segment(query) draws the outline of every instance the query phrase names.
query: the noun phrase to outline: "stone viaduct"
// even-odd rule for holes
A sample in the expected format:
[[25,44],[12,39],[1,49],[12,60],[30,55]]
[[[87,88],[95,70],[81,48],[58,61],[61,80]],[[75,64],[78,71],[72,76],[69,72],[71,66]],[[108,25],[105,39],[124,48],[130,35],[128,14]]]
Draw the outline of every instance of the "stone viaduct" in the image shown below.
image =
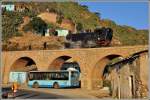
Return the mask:
[[[130,46],[114,47],[94,48],[79,49],[75,49],[55,50],[42,50],[22,51],[6,51],[2,52],[2,69],[3,75],[2,79],[4,84],[7,84],[9,80],[9,72],[13,70],[16,70],[20,68],[26,69],[26,63],[30,61],[35,63],[37,67],[37,70],[41,70],[39,71],[45,70],[60,69],[60,67],[55,67],[54,65],[58,60],[64,62],[69,59],[73,59],[75,61],[80,65],[81,73],[81,88],[86,89],[93,89],[93,87],[101,87],[100,83],[102,83],[102,78],[104,69],[107,63],[114,58],[118,57],[122,57],[125,58],[133,54],[144,51],[144,50],[148,50],[148,46],[147,45],[143,46]],[[21,65],[21,62],[25,62],[23,63]]]

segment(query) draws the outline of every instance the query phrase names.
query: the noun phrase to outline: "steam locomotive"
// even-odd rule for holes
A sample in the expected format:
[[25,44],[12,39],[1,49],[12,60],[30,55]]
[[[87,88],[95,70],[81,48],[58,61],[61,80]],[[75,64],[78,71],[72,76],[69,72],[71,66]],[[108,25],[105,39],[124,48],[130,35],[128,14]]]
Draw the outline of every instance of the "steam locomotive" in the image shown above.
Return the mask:
[[98,28],[93,31],[95,32],[86,32],[74,34],[69,34],[66,36],[66,40],[69,41],[65,43],[65,48],[91,48],[100,47],[109,46],[111,42],[113,35],[113,30],[111,28],[107,28],[103,27],[104,28]]

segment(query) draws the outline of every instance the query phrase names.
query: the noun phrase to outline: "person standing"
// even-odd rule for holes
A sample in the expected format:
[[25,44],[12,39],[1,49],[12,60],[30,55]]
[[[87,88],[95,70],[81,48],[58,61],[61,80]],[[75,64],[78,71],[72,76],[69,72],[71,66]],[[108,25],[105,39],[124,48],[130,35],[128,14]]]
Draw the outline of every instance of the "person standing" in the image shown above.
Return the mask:
[[17,90],[18,90],[18,86],[17,82],[13,82],[12,86],[13,96],[15,98]]

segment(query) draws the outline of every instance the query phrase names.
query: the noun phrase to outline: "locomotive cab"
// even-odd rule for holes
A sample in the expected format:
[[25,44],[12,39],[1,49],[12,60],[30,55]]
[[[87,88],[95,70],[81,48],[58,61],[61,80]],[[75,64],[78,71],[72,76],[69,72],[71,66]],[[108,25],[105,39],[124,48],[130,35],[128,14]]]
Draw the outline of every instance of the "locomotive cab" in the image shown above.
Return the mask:
[[111,42],[113,34],[113,30],[110,28],[106,28],[104,27],[100,29],[95,29],[94,33],[98,34],[97,35],[97,39],[96,43],[100,46],[109,46],[109,45]]

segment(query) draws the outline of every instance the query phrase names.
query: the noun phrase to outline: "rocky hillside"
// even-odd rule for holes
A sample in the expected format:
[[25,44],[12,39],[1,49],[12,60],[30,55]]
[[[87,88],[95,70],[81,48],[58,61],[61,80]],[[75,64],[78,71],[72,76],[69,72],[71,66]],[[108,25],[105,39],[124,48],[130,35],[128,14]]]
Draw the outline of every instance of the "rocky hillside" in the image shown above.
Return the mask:
[[[89,12],[88,7],[79,5],[78,3],[72,2],[50,2],[46,3],[48,2],[38,3],[39,2],[35,3],[31,2],[32,3],[15,3],[16,5],[20,5],[19,4],[24,6],[29,9],[27,10],[34,11],[35,16],[36,15],[43,16],[39,14],[43,13],[44,14],[43,12],[49,12],[57,14],[58,15],[54,15],[51,17],[61,16],[62,21],[64,19],[66,19],[73,21],[71,22],[78,24],[76,23],[80,23],[82,24],[84,29],[92,29],[97,28],[95,27],[99,25],[99,17],[94,13]],[[43,17],[47,15],[49,14],[45,14]]]
[[38,16],[39,17],[43,20],[49,25],[49,24],[53,24],[55,26],[65,29],[72,31],[70,32],[75,32],[76,31],[75,28],[75,24],[72,20],[68,19],[62,18],[60,23],[58,23],[58,21],[59,15],[56,13],[47,11],[47,12],[40,13]]
[[[15,44],[19,45],[28,44],[28,46],[31,44],[37,43],[37,41],[41,42],[39,44],[43,43],[47,37],[41,37],[31,30],[28,32],[24,32],[22,28],[26,26],[31,27],[27,24],[32,20],[33,17],[39,17],[49,25],[47,26],[55,25],[53,26],[71,30],[72,31],[76,31],[89,29],[93,30],[97,27],[101,26],[110,27],[112,28],[114,32],[114,36],[112,42],[112,46],[125,45],[133,45],[148,44],[148,30],[138,30],[130,26],[125,26],[117,25],[115,22],[108,19],[100,19],[99,13],[89,11],[87,6],[82,6],[77,3],[73,2],[52,2],[46,3],[48,2],[38,3],[31,2],[27,3],[14,3],[16,6],[16,10],[13,12],[8,11],[4,11],[2,12],[2,16],[3,20],[2,21],[2,25],[3,29],[2,30],[3,48],[7,47],[8,48],[11,44]],[[51,39],[48,39],[49,43],[55,41],[53,40],[54,38],[57,42],[54,43],[54,45],[59,45],[60,49],[64,41],[60,41],[53,36],[50,36]],[[33,40],[31,39],[28,40],[27,38],[31,38],[35,37]],[[18,41],[27,41],[23,43],[21,42],[16,42]]]
[[[13,37],[9,39],[7,43],[4,43],[3,41],[3,50],[13,50],[11,51],[18,50],[36,50],[51,49],[63,49],[64,47],[64,37],[51,36],[49,37],[41,37],[41,36],[36,34],[36,33],[27,32],[27,33],[22,36]],[[44,47],[44,43],[46,43],[46,47]]]

